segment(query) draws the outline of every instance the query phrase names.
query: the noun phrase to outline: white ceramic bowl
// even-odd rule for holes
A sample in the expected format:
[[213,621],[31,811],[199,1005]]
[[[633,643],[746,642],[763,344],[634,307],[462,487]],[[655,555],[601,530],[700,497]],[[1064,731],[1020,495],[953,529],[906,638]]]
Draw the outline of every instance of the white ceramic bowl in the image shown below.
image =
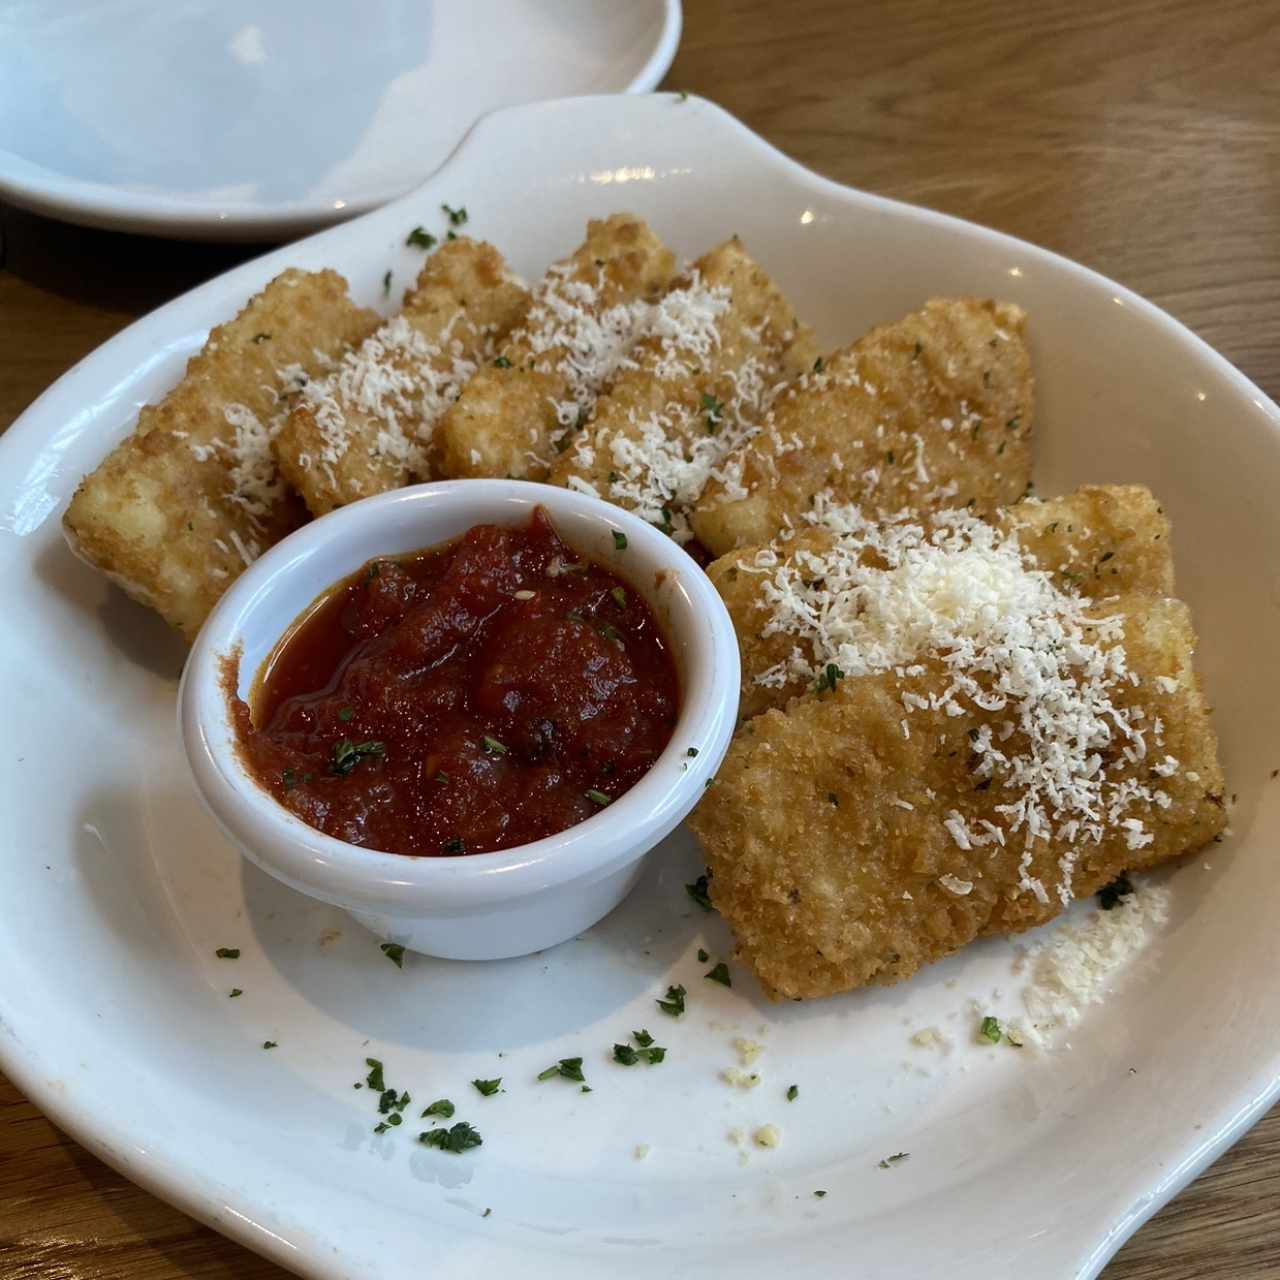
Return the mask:
[[[640,875],[644,856],[690,812],[725,755],[736,715],[739,683],[738,645],[726,609],[704,573],[676,543],[627,511],[567,489],[518,481],[464,480],[414,486],[357,503],[299,529],[252,565],[220,601],[197,638],[184,673],[177,703],[181,736],[201,798],[226,835],[260,868],[299,891],[348,910],[373,933],[417,951],[453,959],[496,959],[522,955],[554,945],[589,928],[622,900]],[[392,556],[440,544],[481,523],[523,524],[540,504],[569,546],[622,576],[647,600],[669,641],[680,679],[681,707],[673,738],[650,772],[605,810],[557,835],[511,849],[456,858],[419,858],[369,850],[327,836],[295,817],[254,780],[240,761],[221,677],[221,659],[240,648],[239,693],[245,698],[255,674],[289,624],[322,592],[376,556]],[[616,550],[613,532],[626,534],[626,550]]]

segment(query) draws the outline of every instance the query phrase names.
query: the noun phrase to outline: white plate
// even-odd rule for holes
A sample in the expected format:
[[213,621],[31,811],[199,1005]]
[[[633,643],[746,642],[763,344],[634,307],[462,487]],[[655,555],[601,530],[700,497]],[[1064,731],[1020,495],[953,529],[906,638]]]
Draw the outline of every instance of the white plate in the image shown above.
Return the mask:
[[369,210],[413,188],[438,167],[478,117],[497,108],[567,95],[649,91],[657,85],[674,57],[681,29],[680,0],[322,0],[13,0],[0,11],[0,196],[19,206],[77,223],[163,236],[226,240],[282,240]]
[[[1280,1056],[1280,989],[1272,978],[1280,885],[1274,866],[1280,792],[1280,691],[1271,655],[1279,649],[1280,411],[1224,361],[1153,306],[1084,269],[1000,234],[836,186],[797,167],[708,103],[660,96],[548,102],[487,117],[440,173],[397,204],[236,269],[141,320],[59,380],[0,441],[0,657],[8,671],[6,767],[0,775],[9,852],[0,869],[0,1064],[53,1119],[130,1178],[306,1276],[375,1278],[648,1274],[825,1277],[837,1272],[890,1277],[1090,1276],[1141,1221],[1243,1131],[1275,1094]],[[1000,294],[1027,307],[1040,391],[1037,478],[1046,493],[1087,481],[1148,481],[1173,514],[1181,591],[1194,606],[1228,774],[1239,795],[1231,840],[1169,875],[1174,915],[1154,957],[1055,1052],[997,1051],[971,1044],[970,996],[996,1015],[1010,1012],[1012,944],[987,941],[897,987],[808,1004],[769,1005],[740,968],[732,992],[702,979],[696,948],[727,955],[725,928],[690,905],[682,887],[698,866],[691,840],[678,834],[629,902],[584,939],[527,960],[472,965],[412,959],[399,972],[356,926],[242,865],[201,812],[175,742],[172,704],[182,649],[163,627],[67,554],[56,519],[76,482],[129,427],[137,406],[168,388],[207,330],[286,265],[339,267],[365,302],[378,299],[389,266],[403,282],[420,260],[402,242],[443,201],[468,205],[472,229],[503,247],[529,276],[577,241],[585,217],[631,208],[690,255],[735,230],[832,345],[941,293]],[[484,1134],[484,1147],[459,1158],[415,1145],[416,1124],[375,1141],[370,1093],[352,1090],[368,1054],[419,1101],[449,1095]],[[735,1034],[765,1040],[762,1086],[747,1093],[719,1082]],[[671,1049],[665,1065],[625,1069],[608,1062],[610,1045],[644,1026]],[[783,1146],[740,1165],[726,1131],[771,1121],[783,1127]],[[582,1053],[594,1092],[532,1078],[549,1062]],[[673,980],[689,987],[689,1014],[675,1024],[652,1001]],[[909,1045],[908,1034],[936,1023],[957,1040],[946,1056]],[[508,1092],[482,1100],[466,1081],[500,1074]],[[912,1158],[883,1171],[877,1160],[901,1150]],[[240,961],[215,960],[217,946],[241,947]]]

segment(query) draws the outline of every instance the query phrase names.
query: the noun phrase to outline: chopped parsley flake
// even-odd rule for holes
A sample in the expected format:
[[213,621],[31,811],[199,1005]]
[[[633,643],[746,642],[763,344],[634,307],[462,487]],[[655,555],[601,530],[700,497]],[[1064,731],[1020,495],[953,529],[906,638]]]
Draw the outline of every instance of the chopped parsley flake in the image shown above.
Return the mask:
[[616,551],[622,551],[627,549],[628,543],[626,534],[616,530],[611,533]]
[[668,986],[665,998],[656,1000],[658,1007],[665,1013],[673,1017],[680,1017],[685,1011],[685,999],[687,992],[683,985]]
[[699,750],[697,747],[689,747],[686,752],[687,757],[692,758],[697,757]]
[[650,1065],[657,1065],[665,1060],[665,1056],[667,1051],[665,1047],[655,1045],[643,1051],[641,1056],[645,1057]]
[[397,968],[403,968],[405,948],[402,944],[388,943],[382,943],[379,948],[385,956],[396,965]]
[[813,372],[818,373],[822,373],[824,366],[824,358],[820,356],[814,360]]
[[268,1040],[263,1042],[262,1047],[265,1050],[269,1050],[278,1047],[278,1043],[273,1041]]
[[458,1154],[482,1144],[482,1138],[479,1132],[467,1122],[459,1122],[448,1129],[438,1128],[419,1134],[418,1140],[425,1145],[439,1148],[452,1153]]
[[468,221],[468,213],[465,206],[461,206],[455,210],[446,204],[442,204],[441,208],[448,218],[450,225],[454,227],[460,226],[464,224]]
[[485,735],[482,740],[483,749],[486,754],[495,755],[503,755],[507,753],[508,749],[504,744],[495,738],[489,735]]
[[499,1092],[501,1085],[501,1077],[487,1080],[479,1079],[475,1079],[471,1081],[472,1084],[482,1096],[489,1097]]
[[646,1030],[632,1031],[632,1038],[637,1044],[643,1048],[649,1047],[653,1042],[653,1037]]
[[625,608],[627,601],[625,589],[619,586],[610,589],[610,595],[619,608]]
[[338,719],[344,723],[352,720],[355,714],[354,708],[347,706],[343,706],[338,713]]
[[428,232],[421,226],[417,226],[408,235],[405,242],[407,246],[429,250],[433,248],[438,242],[436,237]]
[[428,1106],[422,1113],[422,1117],[440,1116],[446,1119],[452,1118],[455,1113],[454,1103],[447,1099],[439,1099]]
[[613,1060],[627,1067],[633,1065],[638,1061],[640,1056],[637,1050],[626,1044],[615,1043],[613,1047]]
[[610,798],[605,793],[593,788],[585,792],[586,798],[599,807],[607,806],[610,802]]
[[219,947],[215,952],[216,957],[222,959],[238,959],[241,953],[239,948],[235,948]]
[[242,995],[243,993],[242,989],[238,988],[233,988],[229,993],[228,998],[236,998]]
[[706,416],[707,432],[714,434],[718,428],[723,416],[724,404],[711,393],[703,392],[701,399],[701,405]]
[[331,772],[339,776],[348,776],[362,760],[368,757],[381,757],[385,755],[385,743],[380,741],[368,741],[356,743],[346,737],[334,744]]
[[444,852],[448,854],[462,854],[465,850],[464,842],[461,837],[453,837],[445,842],[442,847]]
[[708,961],[710,957],[708,952],[703,948],[699,948],[697,952],[697,958],[700,963],[704,963]]
[[383,1064],[379,1059],[365,1058],[366,1064],[370,1069],[365,1081],[369,1088],[380,1093],[384,1092],[386,1088],[383,1075]]
[[584,1079],[582,1068],[583,1057],[563,1058],[537,1075],[537,1081],[543,1081],[556,1077],[560,1077],[581,1083]]
[[714,967],[703,976],[707,979],[719,983],[727,987],[732,987],[731,975],[724,961],[717,963]]
[[883,1159],[878,1162],[878,1167],[882,1169],[886,1169],[909,1158],[909,1153],[905,1152],[898,1152]]
[[787,1102],[794,1102],[798,1096],[799,1091],[797,1085],[793,1084],[788,1087],[785,1095]]
[[685,885],[686,890],[692,900],[705,910],[709,912],[713,910],[708,891],[709,885],[709,877],[704,872],[694,883]]
[[494,366],[498,368],[507,369],[512,368],[512,362],[505,356],[498,356],[493,362]]
[[390,292],[392,280],[392,273],[389,269],[384,275],[382,285],[383,283],[383,292],[384,296],[388,296]]
[[979,1036],[993,1044],[999,1044],[1002,1037],[1002,1030],[998,1019],[989,1015],[983,1018],[979,1030]]
[[844,678],[844,673],[835,663],[828,663],[823,671],[819,676],[816,685],[817,692],[821,693],[827,690],[834,690],[839,680]]
[[441,771],[437,771],[435,778],[436,782],[442,785],[449,783],[449,775]]
[[1099,905],[1102,910],[1110,911],[1120,902],[1122,898],[1134,893],[1134,886],[1126,875],[1122,874],[1113,881],[1101,889],[1098,894]]
[[827,1194],[826,1190],[819,1189],[814,1191],[813,1194],[816,1198],[824,1198]]

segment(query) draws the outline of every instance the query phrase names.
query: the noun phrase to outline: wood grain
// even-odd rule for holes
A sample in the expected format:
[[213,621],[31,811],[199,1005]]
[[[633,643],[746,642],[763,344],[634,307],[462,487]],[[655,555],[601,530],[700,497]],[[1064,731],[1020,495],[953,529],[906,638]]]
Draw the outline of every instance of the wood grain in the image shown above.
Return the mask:
[[[955,213],[1048,246],[1121,280],[1185,321],[1275,398],[1280,394],[1280,24],[1271,0],[1131,0],[1125,4],[1033,2],[1015,9],[991,0],[810,0],[802,6],[767,0],[688,0],[682,47],[666,83],[716,100],[786,152],[839,181]],[[9,1280],[278,1280],[286,1273],[196,1224],[123,1180],[54,1129],[8,1082],[0,1081],[0,1274]],[[80,230],[3,210],[4,268],[0,275],[0,425],[5,427],[57,376],[139,314],[252,254],[251,249],[192,246]],[[1280,1274],[1280,1110],[1136,1234],[1105,1272],[1106,1280],[1189,1280],[1218,1275],[1255,1280]]]

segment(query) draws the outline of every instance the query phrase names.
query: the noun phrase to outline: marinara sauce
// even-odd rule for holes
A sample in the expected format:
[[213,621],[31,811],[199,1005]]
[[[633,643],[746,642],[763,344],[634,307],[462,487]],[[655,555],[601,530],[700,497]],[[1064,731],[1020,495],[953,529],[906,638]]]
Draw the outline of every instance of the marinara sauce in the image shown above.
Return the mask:
[[296,815],[320,831],[356,845],[414,856],[448,856],[504,849],[558,833],[590,816],[631,788],[653,764],[671,737],[678,710],[678,681],[669,651],[645,601],[622,579],[571,551],[539,508],[524,529],[479,525],[451,544],[402,557],[373,560],[320,599],[298,622],[269,660],[254,690],[252,713],[230,688],[244,760],[259,782]]

